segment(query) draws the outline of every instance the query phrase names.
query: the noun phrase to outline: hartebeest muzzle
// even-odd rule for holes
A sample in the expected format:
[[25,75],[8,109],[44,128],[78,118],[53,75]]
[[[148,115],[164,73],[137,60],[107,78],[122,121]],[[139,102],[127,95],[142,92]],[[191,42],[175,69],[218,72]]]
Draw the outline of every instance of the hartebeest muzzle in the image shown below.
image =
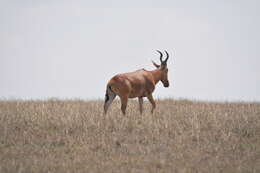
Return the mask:
[[165,83],[163,83],[164,88],[165,87],[169,87],[169,82],[168,81]]

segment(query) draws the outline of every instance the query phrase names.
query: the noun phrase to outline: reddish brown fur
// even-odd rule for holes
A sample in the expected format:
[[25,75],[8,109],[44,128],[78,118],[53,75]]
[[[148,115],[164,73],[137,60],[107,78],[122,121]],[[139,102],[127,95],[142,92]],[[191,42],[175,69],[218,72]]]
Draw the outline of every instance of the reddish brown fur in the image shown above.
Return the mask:
[[160,66],[154,63],[154,65],[158,68],[152,71],[148,71],[144,69],[142,69],[132,72],[121,74],[116,75],[108,82],[107,87],[107,97],[104,107],[104,112],[106,113],[109,106],[117,94],[120,98],[121,102],[121,109],[124,115],[126,109],[128,98],[134,98],[138,97],[139,103],[139,108],[141,113],[142,113],[142,109],[143,97],[147,97],[150,102],[151,102],[152,106],[152,113],[156,105],[152,95],[152,94],[155,88],[155,85],[161,80],[165,87],[169,87],[168,76],[168,72],[167,65],[165,64]]

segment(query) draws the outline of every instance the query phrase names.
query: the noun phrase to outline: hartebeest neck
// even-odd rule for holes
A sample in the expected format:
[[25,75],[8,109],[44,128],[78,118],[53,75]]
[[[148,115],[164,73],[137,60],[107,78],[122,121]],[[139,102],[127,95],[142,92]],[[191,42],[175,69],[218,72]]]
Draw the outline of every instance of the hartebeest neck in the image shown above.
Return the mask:
[[161,79],[162,81],[162,72],[158,67],[158,69],[151,71],[151,73],[153,76],[153,77],[156,85]]

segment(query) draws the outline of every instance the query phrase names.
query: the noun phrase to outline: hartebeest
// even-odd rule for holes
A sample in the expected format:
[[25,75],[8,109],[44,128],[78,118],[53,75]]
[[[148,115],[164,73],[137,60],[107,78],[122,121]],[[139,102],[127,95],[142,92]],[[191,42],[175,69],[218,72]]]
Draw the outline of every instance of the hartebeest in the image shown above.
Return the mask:
[[107,85],[105,98],[104,109],[105,115],[108,109],[108,108],[117,95],[120,97],[121,103],[121,109],[123,114],[125,114],[128,98],[134,98],[138,97],[140,114],[142,114],[143,108],[143,97],[147,97],[152,105],[151,113],[152,111],[152,114],[156,106],[155,102],[153,98],[152,94],[155,88],[155,85],[160,81],[163,83],[164,87],[169,87],[168,74],[167,62],[169,55],[167,51],[165,51],[167,57],[162,61],[163,53],[157,50],[160,55],[160,60],[161,64],[159,65],[152,61],[153,65],[157,68],[155,70],[151,71],[146,70],[142,69],[132,72],[121,74],[116,75],[109,81]]

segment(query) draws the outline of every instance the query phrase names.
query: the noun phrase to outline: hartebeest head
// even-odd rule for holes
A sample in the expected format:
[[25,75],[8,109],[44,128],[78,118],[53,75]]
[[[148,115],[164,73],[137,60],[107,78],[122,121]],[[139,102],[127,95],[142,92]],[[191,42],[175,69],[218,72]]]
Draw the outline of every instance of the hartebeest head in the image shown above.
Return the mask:
[[152,62],[153,64],[159,71],[161,76],[160,77],[160,81],[163,83],[164,87],[169,87],[168,74],[167,62],[169,57],[169,55],[167,51],[165,51],[166,55],[167,56],[165,60],[162,60],[163,55],[162,52],[161,53],[158,49],[157,51],[160,55],[160,59],[161,65],[156,64],[153,60]]

